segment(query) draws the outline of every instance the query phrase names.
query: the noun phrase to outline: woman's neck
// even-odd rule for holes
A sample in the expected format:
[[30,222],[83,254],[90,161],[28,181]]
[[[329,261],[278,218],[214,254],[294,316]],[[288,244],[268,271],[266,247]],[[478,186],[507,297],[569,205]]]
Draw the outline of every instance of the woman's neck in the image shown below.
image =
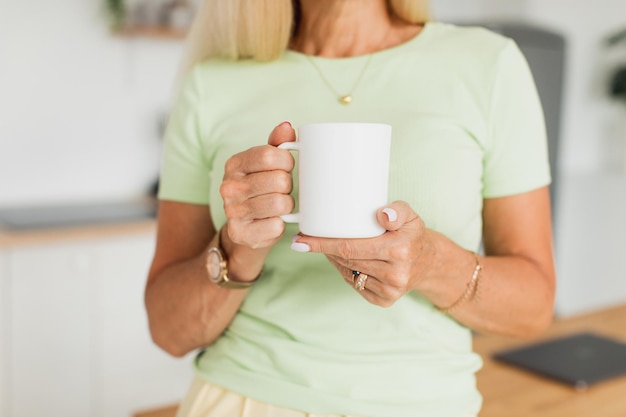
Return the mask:
[[301,8],[301,18],[297,30],[290,44],[291,49],[307,54],[328,57],[347,57],[368,54],[388,47],[389,39],[388,35],[398,23],[388,12],[386,0],[300,0]]

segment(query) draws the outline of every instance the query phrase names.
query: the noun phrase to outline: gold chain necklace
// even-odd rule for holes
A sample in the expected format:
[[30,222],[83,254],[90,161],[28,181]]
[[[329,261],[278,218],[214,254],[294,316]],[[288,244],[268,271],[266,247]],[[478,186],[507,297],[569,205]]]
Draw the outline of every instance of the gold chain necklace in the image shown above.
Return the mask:
[[373,54],[369,54],[365,63],[358,77],[350,90],[346,94],[342,94],[338,92],[325,76],[319,67],[315,62],[311,56],[306,55],[306,57],[314,68],[315,68],[319,75],[322,80],[333,93],[337,96],[340,103],[344,105],[348,105],[352,102],[353,98],[353,94],[356,89],[360,83],[372,59]]
[[[340,93],[325,76],[321,69],[310,55],[305,55],[308,60],[318,73],[321,79],[333,93],[337,96],[340,103],[344,105],[348,105],[352,103],[353,99],[353,95],[364,76],[372,60],[373,53],[369,53],[367,57],[366,61],[359,75],[350,90],[345,94]],[[391,31],[392,27],[391,24],[382,38],[379,46],[375,51],[381,50],[387,37]]]

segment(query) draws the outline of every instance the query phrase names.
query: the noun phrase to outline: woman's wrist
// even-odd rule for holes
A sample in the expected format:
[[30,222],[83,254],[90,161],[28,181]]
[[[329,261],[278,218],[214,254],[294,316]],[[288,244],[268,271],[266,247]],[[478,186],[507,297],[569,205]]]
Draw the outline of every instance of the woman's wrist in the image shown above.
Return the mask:
[[241,245],[236,244],[230,239],[226,225],[216,232],[219,236],[220,248],[228,260],[228,268],[230,276],[238,281],[252,281],[258,278],[263,269],[264,263],[270,249],[261,249],[257,250]]
[[464,291],[455,301],[450,304],[446,306],[436,306],[439,311],[449,314],[455,309],[459,306],[471,299],[476,297],[478,292],[478,287],[479,281],[483,267],[479,258],[477,254],[474,253],[475,260],[476,264],[471,277],[468,282]]
[[[429,254],[421,261],[429,265],[424,271],[424,276],[418,283],[415,289],[427,298],[440,309],[449,311],[461,304],[461,298],[470,298],[477,288],[477,281],[480,277],[482,266],[476,254],[459,246],[440,233],[428,229],[430,245]],[[480,266],[476,272],[478,264]]]

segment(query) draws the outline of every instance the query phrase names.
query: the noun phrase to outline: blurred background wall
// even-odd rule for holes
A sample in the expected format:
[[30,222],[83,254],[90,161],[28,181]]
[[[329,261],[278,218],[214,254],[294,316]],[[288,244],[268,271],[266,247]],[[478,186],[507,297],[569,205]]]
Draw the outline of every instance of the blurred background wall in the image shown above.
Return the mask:
[[61,0],[53,1],[25,0],[16,2],[4,2],[0,7],[0,206],[60,203],[71,201],[125,199],[145,193],[157,174],[160,142],[158,128],[159,118],[167,109],[171,86],[182,46],[179,40],[116,37],[111,35],[106,22],[102,0]]

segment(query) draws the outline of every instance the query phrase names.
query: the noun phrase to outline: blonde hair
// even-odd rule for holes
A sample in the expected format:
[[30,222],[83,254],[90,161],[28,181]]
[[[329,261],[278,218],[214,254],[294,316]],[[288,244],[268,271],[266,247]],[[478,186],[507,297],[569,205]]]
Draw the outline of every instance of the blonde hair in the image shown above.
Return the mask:
[[[250,58],[262,61],[270,61],[278,58],[287,48],[297,22],[299,10],[298,0],[204,0],[197,14],[188,36],[179,75],[184,76],[196,63],[212,57],[222,57],[234,60]],[[427,0],[386,0],[390,11],[400,18],[410,23],[417,24],[426,22],[430,16]]]

